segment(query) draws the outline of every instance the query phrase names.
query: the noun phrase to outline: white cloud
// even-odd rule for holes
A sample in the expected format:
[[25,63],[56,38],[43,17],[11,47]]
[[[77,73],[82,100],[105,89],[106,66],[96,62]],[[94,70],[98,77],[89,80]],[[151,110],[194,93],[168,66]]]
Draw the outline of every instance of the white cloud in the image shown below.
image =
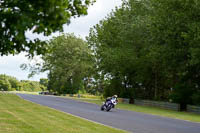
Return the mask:
[[[89,8],[87,16],[83,16],[78,18],[72,19],[70,26],[64,25],[64,31],[65,33],[69,33],[73,32],[77,35],[79,35],[83,38],[89,34],[89,29],[99,22],[99,21],[107,16],[115,7],[121,5],[121,0],[97,0],[97,1],[94,5]],[[25,53],[21,53],[21,54],[13,56],[12,55],[0,57],[0,74],[7,74],[13,76],[14,76],[20,80],[22,80],[27,79],[28,73],[28,71],[23,71],[19,68],[21,64],[26,63],[30,62],[29,61],[25,56]],[[41,34],[37,35],[38,34],[31,34],[33,33],[30,31],[26,32],[26,33],[27,38],[32,40],[36,38],[40,38],[42,40],[47,40],[51,38],[53,36],[58,36],[59,34],[58,32],[53,34],[51,37],[45,37]],[[30,80],[38,80],[41,78],[47,77],[47,74],[45,73],[36,76]]]

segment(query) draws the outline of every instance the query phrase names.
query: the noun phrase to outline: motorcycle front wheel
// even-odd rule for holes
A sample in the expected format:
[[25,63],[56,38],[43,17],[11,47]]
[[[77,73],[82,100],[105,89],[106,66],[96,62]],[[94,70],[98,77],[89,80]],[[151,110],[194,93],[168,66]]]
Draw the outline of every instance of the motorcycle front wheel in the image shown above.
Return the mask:
[[102,105],[101,108],[102,112],[104,109],[104,105]]

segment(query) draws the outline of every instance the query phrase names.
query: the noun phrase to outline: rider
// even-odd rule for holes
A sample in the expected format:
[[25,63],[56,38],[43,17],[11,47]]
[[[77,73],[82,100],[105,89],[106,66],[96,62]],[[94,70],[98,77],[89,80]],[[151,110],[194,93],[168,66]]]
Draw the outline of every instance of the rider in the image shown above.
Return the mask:
[[[106,102],[113,100],[117,102],[118,102],[117,97],[119,96],[116,95],[111,96],[113,97],[108,97],[106,100]],[[114,109],[114,104],[113,107]]]

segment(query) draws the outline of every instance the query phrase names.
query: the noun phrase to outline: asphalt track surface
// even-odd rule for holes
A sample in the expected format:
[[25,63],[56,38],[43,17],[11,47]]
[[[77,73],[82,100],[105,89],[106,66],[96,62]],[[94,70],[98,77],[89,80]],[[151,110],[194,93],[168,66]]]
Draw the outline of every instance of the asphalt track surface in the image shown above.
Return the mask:
[[84,118],[103,124],[135,133],[200,133],[200,123],[195,123],[181,120],[168,118],[140,113],[136,112],[117,109],[113,109],[109,112],[104,111],[100,111],[100,106],[95,104],[86,103],[75,100],[70,99],[51,96],[32,95],[28,94],[16,94],[23,98],[32,102],[46,106],[65,112]]

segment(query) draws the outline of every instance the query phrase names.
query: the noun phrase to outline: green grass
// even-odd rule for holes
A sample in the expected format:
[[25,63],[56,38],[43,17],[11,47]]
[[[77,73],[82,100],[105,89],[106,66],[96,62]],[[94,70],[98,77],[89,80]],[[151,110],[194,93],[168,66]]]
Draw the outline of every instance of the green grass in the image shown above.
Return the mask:
[[73,97],[70,96],[70,94],[65,94],[65,97],[64,95],[60,95],[64,97],[74,98],[78,98],[78,95],[81,97],[79,98],[87,99],[91,99],[98,100],[102,97],[101,96],[91,95],[93,94],[73,94]]
[[8,93],[19,93],[26,94],[39,95],[39,92],[35,92],[23,91],[8,91]]
[[125,131],[115,129],[91,122],[59,111],[43,106],[26,101],[13,94],[4,93],[0,93],[0,133],[95,133],[125,133]]
[[[132,104],[126,104],[120,103],[116,105],[116,108],[132,111],[145,113],[148,114],[157,115],[165,117],[173,118],[178,119],[185,120],[193,122],[200,122],[200,115],[192,113],[186,112],[181,112],[175,111],[164,109],[153,107],[143,106],[139,106]],[[94,103],[100,105],[101,105],[103,101],[101,100],[88,99],[80,98],[74,98],[72,99],[80,100],[85,102]]]

